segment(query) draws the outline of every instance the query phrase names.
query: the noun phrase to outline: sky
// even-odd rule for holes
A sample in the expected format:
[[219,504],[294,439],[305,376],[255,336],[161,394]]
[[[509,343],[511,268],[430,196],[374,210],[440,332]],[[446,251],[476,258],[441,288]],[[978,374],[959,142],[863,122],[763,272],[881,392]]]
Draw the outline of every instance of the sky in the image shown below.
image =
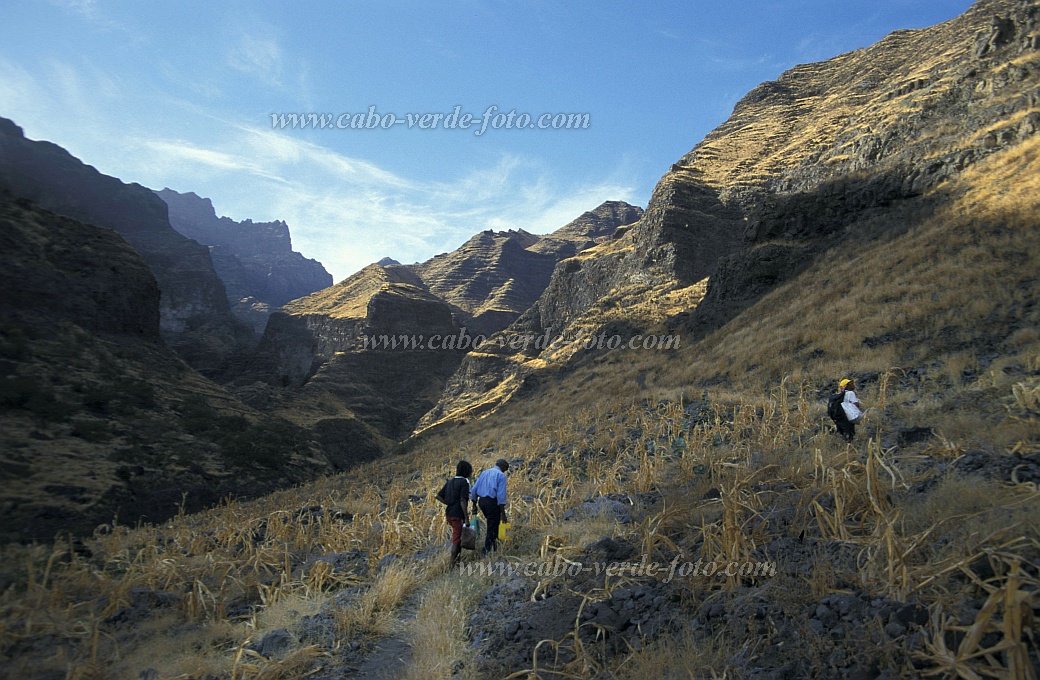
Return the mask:
[[[296,250],[323,263],[337,281],[384,256],[411,263],[454,249],[480,230],[517,229],[546,234],[609,199],[645,206],[664,171],[731,114],[734,103],[758,83],[775,79],[788,68],[870,45],[895,29],[924,27],[953,18],[972,4],[966,0],[697,0],[649,2],[508,0],[285,2],[253,1],[3,0],[0,10],[0,115],[19,123],[29,138],[50,140],[105,173],[155,189],[168,188],[211,198],[219,216],[258,221],[286,220]],[[288,114],[325,114],[326,128],[292,127]]]

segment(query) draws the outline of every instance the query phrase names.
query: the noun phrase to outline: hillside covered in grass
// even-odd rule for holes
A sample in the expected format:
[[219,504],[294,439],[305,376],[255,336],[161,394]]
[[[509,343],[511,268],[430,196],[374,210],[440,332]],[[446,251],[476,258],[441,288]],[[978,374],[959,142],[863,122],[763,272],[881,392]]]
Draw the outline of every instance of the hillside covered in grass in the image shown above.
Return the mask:
[[[1030,679],[1040,670],[1040,314],[1036,302],[1040,260],[1039,9],[1034,2],[983,0],[962,17],[931,29],[896,33],[873,47],[792,71],[748,94],[728,121],[667,172],[642,220],[612,238],[559,263],[543,295],[501,337],[563,329],[550,347],[469,353],[420,430],[389,456],[252,501],[225,500],[219,507],[148,526],[102,525],[87,539],[3,548],[0,648],[6,675],[21,678],[986,678]],[[479,471],[507,459],[512,533],[495,556],[464,553],[461,573],[448,568],[447,527],[434,495],[462,458]],[[851,444],[839,438],[826,414],[826,399],[842,377],[854,378],[866,415]],[[668,348],[584,350],[580,336],[608,332],[679,337]],[[371,305],[344,308],[343,323],[354,323]],[[334,289],[312,299],[334,302]]]

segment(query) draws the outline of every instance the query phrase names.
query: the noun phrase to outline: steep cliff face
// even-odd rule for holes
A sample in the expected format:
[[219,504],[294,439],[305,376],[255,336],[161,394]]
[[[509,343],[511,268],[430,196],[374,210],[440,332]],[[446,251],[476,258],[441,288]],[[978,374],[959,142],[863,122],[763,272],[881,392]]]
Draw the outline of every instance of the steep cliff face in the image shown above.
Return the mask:
[[396,339],[401,336],[420,338],[432,335],[457,334],[459,327],[454,323],[450,307],[427,291],[413,272],[400,265],[382,266],[374,263],[336,285],[289,303],[273,314],[259,348],[261,354],[275,357],[275,366],[282,384],[301,384],[312,376],[317,368],[341,352],[364,351],[384,337]]
[[192,193],[182,194],[167,188],[155,193],[168,205],[170,224],[177,232],[208,247],[216,272],[224,284],[231,311],[238,318],[251,326],[258,335],[262,333],[271,312],[288,302],[332,285],[333,279],[320,263],[293,250],[288,226],[283,222],[255,223],[250,220],[238,222],[226,217],[217,217],[211,200]]
[[[781,283],[805,270],[822,253],[845,247],[854,252],[857,238],[876,238],[880,231],[906,229],[951,200],[943,188],[979,161],[1030,136],[1040,130],[1040,45],[1037,3],[1014,0],[983,0],[957,19],[927,29],[895,32],[874,46],[819,63],[799,66],[754,89],[737,104],[731,117],[670,168],[658,184],[644,217],[618,238],[559,263],[546,290],[530,310],[481,352],[471,354],[448,384],[439,406],[424,418],[421,427],[493,410],[536,374],[582,358],[565,336],[547,348],[514,350],[508,338],[543,334],[571,336],[605,327],[628,335],[670,318],[668,328],[693,341],[727,322]],[[641,320],[619,325],[611,307],[635,309],[663,296],[671,296],[676,304],[660,305],[651,313],[621,314]]]
[[0,540],[52,540],[58,531],[83,534],[118,515],[122,522],[160,521],[176,513],[180,502],[193,511],[214,503],[228,494],[253,495],[282,486],[289,479],[301,481],[343,465],[343,454],[326,457],[323,450],[311,450],[300,430],[279,419],[264,419],[191,369],[163,342],[160,325],[160,287],[139,254],[113,230],[88,225],[34,206],[30,201],[0,191],[0,378],[0,501],[5,520],[0,530]]
[[222,283],[215,272],[207,249],[174,231],[168,221],[166,204],[146,188],[104,175],[70,155],[67,151],[51,143],[28,140],[13,122],[0,118],[0,187],[14,195],[29,198],[41,207],[86,223],[116,231],[141,255],[158,284],[162,294],[160,306],[160,327],[165,340],[194,367],[210,374],[218,368],[226,356],[248,338],[248,330],[232,316]]
[[434,404],[446,379],[457,367],[462,352],[443,340],[458,337],[460,331],[450,306],[426,290],[414,272],[406,266],[373,264],[336,285],[287,304],[271,316],[258,349],[257,370],[249,371],[237,381],[248,395],[256,379],[287,390],[277,407],[285,415],[302,425],[333,429],[359,421],[372,430],[374,437],[389,441],[405,437],[419,417]]

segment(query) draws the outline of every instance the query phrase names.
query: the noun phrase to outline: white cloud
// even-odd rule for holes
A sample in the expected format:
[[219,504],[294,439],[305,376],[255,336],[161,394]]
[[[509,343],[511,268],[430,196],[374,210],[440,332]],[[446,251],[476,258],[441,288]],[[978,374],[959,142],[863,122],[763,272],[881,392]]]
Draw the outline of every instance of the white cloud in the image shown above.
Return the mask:
[[284,182],[285,180],[267,171],[264,166],[254,160],[224,152],[197,147],[188,142],[179,140],[140,140],[140,146],[149,149],[165,159],[199,164],[213,168],[224,170],[244,172],[275,181]]

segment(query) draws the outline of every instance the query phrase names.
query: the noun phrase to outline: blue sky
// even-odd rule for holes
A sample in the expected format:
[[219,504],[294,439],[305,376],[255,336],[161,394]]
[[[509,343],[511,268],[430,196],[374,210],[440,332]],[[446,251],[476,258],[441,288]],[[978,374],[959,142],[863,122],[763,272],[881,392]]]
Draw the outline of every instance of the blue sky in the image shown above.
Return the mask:
[[[0,113],[22,126],[30,138],[51,140],[103,172],[157,189],[167,187],[212,198],[218,213],[237,219],[287,220],[296,250],[322,261],[337,280],[386,255],[408,263],[453,249],[481,229],[523,228],[541,234],[552,230],[606,200],[624,200],[645,207],[660,175],[730,113],[735,102],[751,88],[797,64],[821,60],[871,44],[894,29],[922,27],[950,19],[972,4],[966,0],[825,0],[624,2],[544,2],[540,0],[419,2],[142,2],[138,0],[5,0],[0,17]],[[529,114],[588,113],[588,127],[584,129],[438,129],[273,129],[271,113],[359,113],[375,106],[379,116],[451,112],[456,105],[479,119],[489,107]]]

